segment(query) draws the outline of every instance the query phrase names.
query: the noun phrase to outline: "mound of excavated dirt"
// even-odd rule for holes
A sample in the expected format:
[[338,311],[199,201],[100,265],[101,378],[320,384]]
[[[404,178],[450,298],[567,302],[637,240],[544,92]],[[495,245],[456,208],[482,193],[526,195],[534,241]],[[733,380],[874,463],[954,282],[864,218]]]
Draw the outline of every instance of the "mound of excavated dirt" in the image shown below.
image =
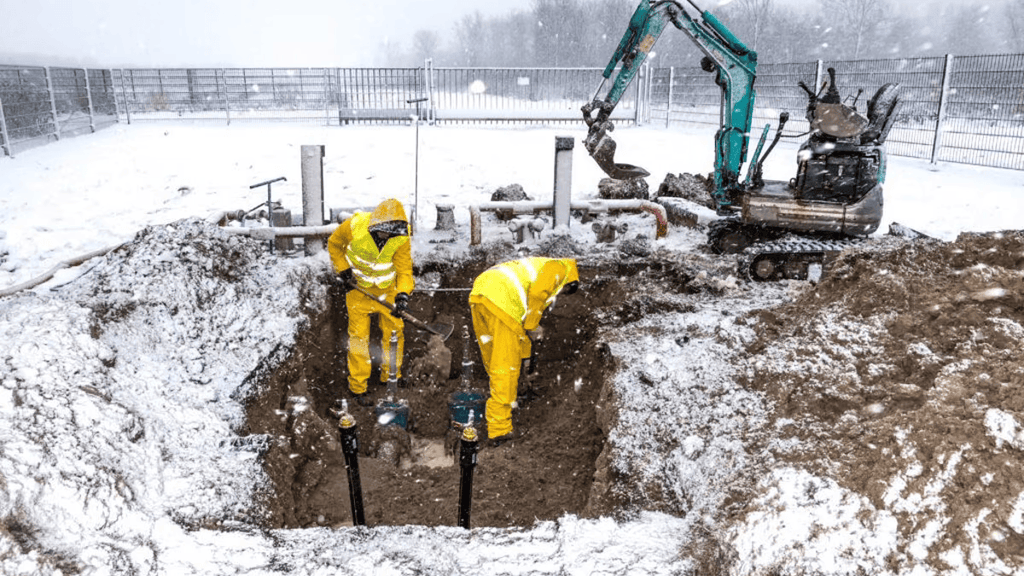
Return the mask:
[[846,488],[867,497],[875,508],[894,515],[902,540],[889,560],[892,569],[907,568],[909,560],[924,561],[938,569],[964,557],[974,566],[1024,567],[1024,433],[1019,424],[1024,418],[1024,232],[960,236],[955,242],[885,239],[844,253],[821,283],[783,306],[750,313],[758,339],[748,346],[743,379],[749,388],[764,392],[774,405],[773,424],[782,436],[800,439],[797,443],[774,445],[774,457],[834,480]]

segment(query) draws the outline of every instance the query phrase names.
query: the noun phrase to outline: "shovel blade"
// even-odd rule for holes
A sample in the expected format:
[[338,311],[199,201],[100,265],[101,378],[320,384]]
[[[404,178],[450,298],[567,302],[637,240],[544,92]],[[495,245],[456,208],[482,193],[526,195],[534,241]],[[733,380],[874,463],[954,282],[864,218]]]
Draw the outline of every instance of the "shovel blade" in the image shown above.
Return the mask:
[[452,334],[455,327],[451,324],[441,323],[432,323],[426,325],[426,330],[441,337],[443,341],[447,341]]

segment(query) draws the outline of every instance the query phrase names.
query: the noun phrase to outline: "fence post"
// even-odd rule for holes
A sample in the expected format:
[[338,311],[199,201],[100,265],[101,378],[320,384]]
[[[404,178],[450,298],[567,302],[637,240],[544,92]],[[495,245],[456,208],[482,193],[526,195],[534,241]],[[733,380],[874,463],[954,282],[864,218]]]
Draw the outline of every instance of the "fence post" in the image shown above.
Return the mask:
[[[227,125],[230,125],[230,113],[229,106],[226,94],[226,77],[224,82],[225,84],[225,89],[223,92],[221,89],[220,77],[217,74],[218,70],[215,70],[215,79],[218,93],[222,99],[222,101],[226,115]],[[221,76],[224,74],[224,70],[220,69]]]
[[641,86],[644,81],[644,64],[637,71],[637,75],[634,88],[635,99],[634,120],[634,125],[639,127],[642,123],[641,109],[642,105],[641,97],[642,98]]
[[51,75],[50,67],[44,67],[47,84],[47,88],[50,98],[51,110],[51,114],[54,127],[54,135],[56,140],[60,140],[60,128],[58,120],[55,102],[55,95]]
[[432,80],[432,58],[426,58],[424,65],[424,83],[427,100],[427,112],[426,112],[428,124],[432,126],[435,120],[434,101]]
[[[122,95],[124,102],[125,111],[127,122],[127,124],[131,124],[130,108],[130,104],[128,100],[125,85],[125,71],[122,67],[120,70],[120,79]],[[116,97],[115,102],[116,104]]]
[[10,142],[5,118],[3,110],[3,103],[1,98],[0,100],[0,136],[2,136],[3,142],[3,147],[6,155],[14,158],[13,149]]
[[944,123],[948,101],[950,81],[953,70],[953,62],[954,58],[952,54],[947,54],[945,59],[942,77],[941,91],[939,97],[939,106],[932,150],[931,161],[932,164],[936,163],[942,143],[942,139],[944,127]]
[[329,107],[330,101],[330,87],[329,89],[330,77],[328,68],[324,67],[323,70],[323,78],[324,88],[323,92],[325,115],[325,126],[330,126],[330,111]]
[[669,67],[668,95],[667,101],[666,122],[665,127],[670,128],[670,118],[672,102],[673,98],[674,78],[674,66]]
[[91,97],[91,89],[89,79],[89,73],[87,68],[82,68],[85,75],[85,86],[89,110],[90,126],[91,133],[96,133],[95,121],[92,98]]

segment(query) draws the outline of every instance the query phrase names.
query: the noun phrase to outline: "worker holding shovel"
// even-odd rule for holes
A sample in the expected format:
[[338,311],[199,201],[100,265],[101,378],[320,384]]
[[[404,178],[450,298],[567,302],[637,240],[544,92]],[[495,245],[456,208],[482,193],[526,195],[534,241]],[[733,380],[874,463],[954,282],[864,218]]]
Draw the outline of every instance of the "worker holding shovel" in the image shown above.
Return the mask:
[[543,313],[560,293],[573,294],[579,286],[577,265],[575,259],[555,259],[539,257],[530,257],[499,264],[485,271],[475,280],[469,299],[474,330],[490,384],[490,396],[485,406],[489,445],[496,446],[514,438],[511,414],[517,395],[517,387],[522,361],[531,357],[532,343],[529,333],[536,333]]
[[[369,346],[371,314],[378,314],[382,338],[383,359],[381,369],[381,374],[390,374],[392,357],[396,359],[395,373],[401,383],[401,366],[404,348],[403,315],[408,309],[409,295],[414,286],[409,224],[403,205],[397,199],[386,199],[371,212],[358,212],[340,224],[328,239],[328,249],[334,270],[345,294],[348,317],[348,388],[361,406],[371,406],[372,402],[367,391],[367,384],[372,368]],[[392,355],[390,337],[393,331],[397,333],[397,353]]]

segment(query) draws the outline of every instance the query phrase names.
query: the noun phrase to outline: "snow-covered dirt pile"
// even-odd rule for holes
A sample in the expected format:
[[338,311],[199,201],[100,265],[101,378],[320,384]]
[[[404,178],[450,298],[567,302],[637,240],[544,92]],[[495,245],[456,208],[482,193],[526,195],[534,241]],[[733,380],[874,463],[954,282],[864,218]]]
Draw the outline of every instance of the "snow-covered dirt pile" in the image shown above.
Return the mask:
[[771,403],[768,427],[788,440],[767,447],[780,464],[761,483],[761,495],[747,506],[745,523],[736,528],[736,550],[756,565],[792,565],[827,573],[892,573],[1020,574],[1024,569],[1024,305],[1024,232],[961,235],[955,242],[885,239],[845,253],[822,282],[789,304],[749,315],[756,337],[749,345],[740,380],[751,390],[763,392]]
[[[157,541],[186,527],[217,526],[231,521],[256,522],[262,513],[259,501],[266,484],[258,457],[263,445],[238,438],[232,429],[245,415],[235,394],[264,359],[279,345],[287,346],[304,320],[304,306],[320,307],[323,294],[309,278],[321,269],[303,265],[289,266],[264,258],[257,241],[222,233],[196,219],[142,230],[133,241],[113,252],[58,297],[19,296],[0,303],[0,413],[0,518],[4,518],[5,561],[15,547],[44,553],[67,574],[99,566],[122,574],[152,566],[164,545]],[[0,574],[20,574],[17,560],[0,564]]]
[[[591,279],[572,308],[563,303],[554,312],[588,308],[596,336],[584,351],[598,359],[555,384],[579,391],[603,383],[594,413],[605,438],[586,511],[528,527],[461,529],[449,526],[268,528],[274,486],[263,469],[267,452],[295,452],[280,435],[245,433],[246,405],[279,367],[296,358],[297,340],[329,306],[327,257],[270,257],[262,244],[195,219],[145,229],[60,290],[0,299],[0,574],[364,574],[376,573],[659,574],[1018,574],[1024,569],[1024,278],[1024,233],[961,236],[956,242],[879,238],[843,254],[821,282],[747,283],[730,277],[735,261],[692,249],[665,250],[655,242],[645,256],[607,246],[580,257]],[[509,255],[494,245],[470,251],[484,261]],[[423,252],[421,262],[447,262],[444,244]]]

